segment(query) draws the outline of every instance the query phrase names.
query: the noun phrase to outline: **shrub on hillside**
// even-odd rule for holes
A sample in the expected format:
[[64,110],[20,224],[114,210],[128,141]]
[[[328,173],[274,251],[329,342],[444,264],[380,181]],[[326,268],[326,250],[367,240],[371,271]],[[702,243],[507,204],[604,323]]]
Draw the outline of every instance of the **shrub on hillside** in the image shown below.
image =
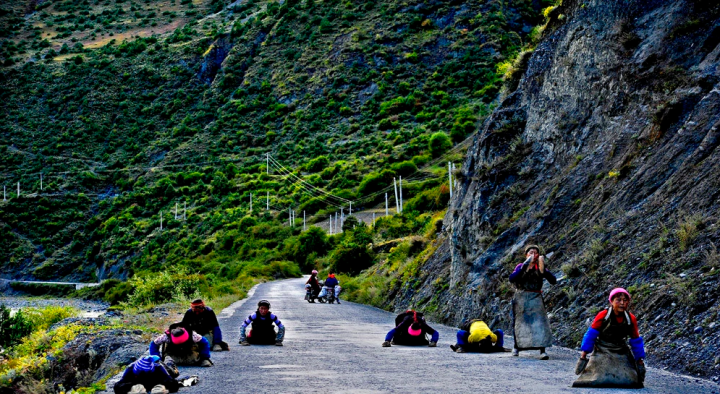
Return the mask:
[[4,348],[8,348],[20,343],[21,339],[30,334],[33,329],[32,322],[28,319],[22,311],[18,311],[15,315],[11,316],[11,310],[4,305],[0,305],[0,347]]
[[433,134],[430,138],[428,147],[432,156],[436,158],[440,156],[452,147],[452,143],[449,137],[445,133],[441,132],[438,132]]
[[325,156],[320,156],[313,159],[309,162],[308,163],[306,167],[307,171],[315,173],[318,172],[323,171],[329,164],[329,159]]

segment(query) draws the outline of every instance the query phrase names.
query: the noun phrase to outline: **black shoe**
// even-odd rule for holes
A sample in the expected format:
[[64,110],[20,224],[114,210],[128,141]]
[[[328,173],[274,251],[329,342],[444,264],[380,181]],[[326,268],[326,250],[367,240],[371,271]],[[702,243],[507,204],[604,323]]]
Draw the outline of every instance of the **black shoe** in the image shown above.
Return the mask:
[[454,345],[450,345],[450,348],[455,352],[457,351],[458,347],[459,346]]

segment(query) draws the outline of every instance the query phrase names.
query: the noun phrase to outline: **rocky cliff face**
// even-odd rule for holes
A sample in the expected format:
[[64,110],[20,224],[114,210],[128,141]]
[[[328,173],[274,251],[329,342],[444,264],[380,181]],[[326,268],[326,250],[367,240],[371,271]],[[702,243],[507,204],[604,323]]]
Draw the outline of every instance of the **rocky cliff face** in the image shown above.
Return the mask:
[[[421,283],[395,295],[396,308],[414,304],[435,312],[436,317],[451,324],[479,316],[503,328],[509,328],[509,303],[513,292],[506,277],[522,259],[522,249],[528,242],[542,245],[551,271],[562,279],[544,293],[558,345],[577,347],[587,326],[598,310],[606,305],[609,289],[618,286],[629,288],[649,353],[649,363],[718,379],[720,359],[716,358],[720,333],[718,314],[720,255],[716,248],[720,237],[720,158],[718,126],[720,122],[720,9],[716,2],[692,0],[619,2],[597,1],[567,1],[550,13],[551,18],[515,90],[509,93],[482,126],[458,176],[460,182],[445,219],[445,239],[423,269]],[[438,293],[438,279],[449,282],[449,288]]]

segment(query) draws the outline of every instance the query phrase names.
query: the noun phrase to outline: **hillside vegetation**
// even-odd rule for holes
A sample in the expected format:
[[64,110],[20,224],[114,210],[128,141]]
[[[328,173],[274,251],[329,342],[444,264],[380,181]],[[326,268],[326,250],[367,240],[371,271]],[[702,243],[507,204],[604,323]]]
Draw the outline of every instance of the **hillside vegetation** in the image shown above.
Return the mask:
[[[547,1],[284,1],[195,2],[72,1],[30,2],[28,7],[3,5],[1,97],[5,109],[0,116],[0,169],[9,199],[0,204],[0,254],[4,277],[93,280],[111,278],[140,280],[160,270],[174,282],[187,279],[207,293],[242,292],[255,278],[296,276],[312,267],[337,269],[353,275],[381,258],[365,245],[432,231],[434,212],[443,212],[448,201],[446,161],[460,161],[465,145],[459,145],[491,110],[504,83],[513,83],[513,60],[540,37]],[[403,184],[405,212],[383,219],[373,228],[348,219],[344,233],[330,236],[318,228],[301,229],[303,210],[312,224],[353,203],[353,211],[384,206],[384,191],[400,175],[409,180]],[[296,210],[296,227],[288,226],[288,209]],[[176,290],[156,289],[159,299]],[[252,213],[249,209],[250,193],[256,198]],[[22,195],[14,194],[19,181]]]

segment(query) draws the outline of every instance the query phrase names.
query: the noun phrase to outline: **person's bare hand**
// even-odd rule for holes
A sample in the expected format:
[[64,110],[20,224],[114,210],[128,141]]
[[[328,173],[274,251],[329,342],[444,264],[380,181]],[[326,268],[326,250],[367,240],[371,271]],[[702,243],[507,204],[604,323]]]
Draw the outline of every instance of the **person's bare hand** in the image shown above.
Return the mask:
[[540,273],[544,273],[545,266],[544,261],[544,256],[539,256],[538,261],[538,266]]

